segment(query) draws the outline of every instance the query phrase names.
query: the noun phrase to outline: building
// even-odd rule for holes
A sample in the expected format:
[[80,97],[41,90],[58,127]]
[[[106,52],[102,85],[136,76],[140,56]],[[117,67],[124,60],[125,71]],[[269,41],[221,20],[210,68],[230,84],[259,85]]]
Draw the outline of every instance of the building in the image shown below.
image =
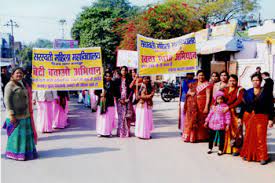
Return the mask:
[[11,34],[5,33],[0,33],[0,43],[1,53],[0,57],[3,58],[12,58],[12,52],[13,40],[13,36],[12,38]]
[[220,72],[224,70],[232,74],[236,74],[237,67],[234,58],[234,54],[242,50],[243,48],[243,39],[236,35],[237,27],[237,23],[232,23],[230,24],[225,24],[217,26],[213,26],[207,29],[196,32],[195,36],[196,36],[197,49],[198,61],[199,68],[205,70],[208,78],[212,72]]
[[[234,58],[234,54],[244,49],[243,39],[236,34],[237,30],[237,22],[233,22],[235,23],[212,26],[206,29],[201,30],[195,33],[197,54],[198,60],[198,68],[205,70],[207,79],[209,79],[212,72],[216,72],[227,71],[231,74],[237,74],[237,63]],[[164,75],[164,80],[176,81],[180,80],[180,78],[184,76],[183,74],[179,75],[175,74],[173,75]]]
[[21,42],[14,42],[14,49],[16,52],[16,53],[21,51],[23,47]]
[[238,68],[237,71],[240,78],[240,83],[243,87],[247,88],[252,87],[250,80],[250,76],[256,71],[256,67],[261,67],[263,73],[265,71],[270,73],[272,79],[275,79],[275,20],[267,20],[263,22],[263,25],[251,28],[248,30],[248,34],[251,39],[254,39],[247,42],[244,47],[245,49],[241,52],[235,54],[235,58],[238,64]]
[[78,41],[76,40],[71,40],[59,39],[55,39],[53,44],[53,48],[78,48]]

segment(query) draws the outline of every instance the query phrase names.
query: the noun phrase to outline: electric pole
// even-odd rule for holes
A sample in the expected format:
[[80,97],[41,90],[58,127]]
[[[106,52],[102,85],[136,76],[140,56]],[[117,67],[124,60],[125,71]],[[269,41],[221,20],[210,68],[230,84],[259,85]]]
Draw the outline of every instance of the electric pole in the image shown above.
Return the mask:
[[61,26],[62,35],[62,39],[64,39],[65,35],[64,25],[66,24],[66,20],[64,19],[60,19],[59,22]]
[[3,26],[11,27],[12,42],[12,50],[13,64],[15,64],[15,49],[14,46],[15,48],[14,39],[15,41],[14,36],[14,27],[17,27],[15,28],[19,27],[17,23],[11,19],[10,19],[8,23]]

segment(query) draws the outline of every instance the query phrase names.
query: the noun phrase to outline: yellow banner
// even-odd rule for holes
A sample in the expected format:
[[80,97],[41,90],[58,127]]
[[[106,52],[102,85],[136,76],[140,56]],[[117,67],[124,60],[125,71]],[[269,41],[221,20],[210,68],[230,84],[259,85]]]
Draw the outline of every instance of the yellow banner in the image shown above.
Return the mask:
[[197,69],[197,58],[196,49],[195,34],[193,33],[184,36],[172,39],[166,40],[159,40],[138,35],[137,39],[137,43],[139,58],[138,67],[139,75],[143,76],[146,75],[171,74],[177,74],[191,72],[195,72]]
[[32,73],[33,85],[32,83],[33,90],[75,90],[92,89],[96,89],[103,88],[103,76],[102,59],[101,50],[98,46],[93,48],[67,49],[33,49],[32,64]]

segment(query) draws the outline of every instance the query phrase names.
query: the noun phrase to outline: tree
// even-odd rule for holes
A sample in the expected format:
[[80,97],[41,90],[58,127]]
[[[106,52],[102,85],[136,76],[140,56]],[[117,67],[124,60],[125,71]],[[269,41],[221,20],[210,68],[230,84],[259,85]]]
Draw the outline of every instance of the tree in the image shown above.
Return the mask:
[[22,61],[23,65],[23,67],[31,67],[32,63],[32,47],[28,46],[24,46],[24,47],[19,53],[19,60]]
[[197,13],[195,8],[186,4],[179,0],[168,0],[163,3],[150,7],[140,15],[128,21],[127,23],[117,30],[117,32],[122,32],[122,40],[119,48],[124,49],[136,50],[136,35],[141,34],[145,36],[152,37],[158,39],[167,39],[181,36],[202,29],[202,24],[197,17]]
[[97,0],[97,1],[93,3],[93,7],[102,8],[109,8],[116,11],[119,15],[119,17],[123,17],[124,18],[129,17],[134,15],[138,12],[140,8],[136,6],[131,5],[131,3],[127,0]]
[[80,47],[84,47],[97,46],[102,48],[103,62],[105,66],[109,65],[114,67],[116,59],[116,50],[119,44],[121,39],[119,35],[114,30],[117,26],[123,22],[125,22],[125,18],[134,14],[136,8],[131,6],[127,0],[99,0],[94,3],[92,7],[87,7],[83,10],[74,23],[73,27],[71,32],[73,39],[78,40],[80,44]]
[[53,44],[50,40],[44,39],[37,39],[35,42],[30,44],[30,47],[37,48],[53,48]]
[[185,2],[195,7],[196,7],[198,13],[200,17],[200,20],[204,23],[204,27],[207,23],[214,24],[218,24],[223,22],[227,22],[232,19],[237,19],[244,18],[251,13],[258,10],[260,6],[259,5],[258,0],[187,0],[183,2]]
[[119,38],[113,31],[114,21],[115,17],[111,9],[105,9],[92,7],[90,8],[86,8],[82,14],[78,17],[73,26],[72,31],[72,35],[73,39],[78,40],[80,47],[90,47],[97,46],[102,48],[102,52],[104,63],[114,63],[116,46],[117,46],[119,42]]
[[35,48],[53,48],[53,43],[49,40],[45,39],[41,39],[39,38],[34,42],[24,46],[22,50],[18,52],[20,53],[18,54],[19,58],[19,61],[22,61],[23,65],[23,67],[31,67],[32,63],[32,49]]

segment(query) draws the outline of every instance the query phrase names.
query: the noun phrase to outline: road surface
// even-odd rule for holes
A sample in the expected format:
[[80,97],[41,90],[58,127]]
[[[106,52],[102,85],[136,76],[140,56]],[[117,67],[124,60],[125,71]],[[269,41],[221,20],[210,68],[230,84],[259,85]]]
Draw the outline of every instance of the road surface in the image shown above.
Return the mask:
[[91,113],[90,110],[78,104],[74,100],[70,104],[70,110],[69,117],[70,127],[63,130],[57,130],[53,133],[49,134],[39,134],[39,141],[37,147],[39,155],[39,159],[25,162],[21,162],[5,159],[4,155],[7,137],[2,129],[2,144],[1,148],[2,156],[2,183],[78,183],[82,182],[107,183],[178,183],[182,182],[199,183],[213,183],[217,182],[230,183],[244,183],[242,182],[256,183],[260,182],[271,183],[275,183],[275,128],[268,131],[268,145],[273,161],[266,166],[262,166],[258,163],[244,161],[239,157],[233,157],[230,155],[224,155],[220,157],[215,153],[208,155],[207,152],[208,143],[202,143],[191,144],[182,142],[177,129],[177,101],[173,101],[169,103],[162,102],[157,96],[154,102],[154,120],[155,128],[152,135],[153,139],[149,140],[141,140],[134,137],[122,139],[116,137],[110,138],[98,138],[95,132],[95,113]]

